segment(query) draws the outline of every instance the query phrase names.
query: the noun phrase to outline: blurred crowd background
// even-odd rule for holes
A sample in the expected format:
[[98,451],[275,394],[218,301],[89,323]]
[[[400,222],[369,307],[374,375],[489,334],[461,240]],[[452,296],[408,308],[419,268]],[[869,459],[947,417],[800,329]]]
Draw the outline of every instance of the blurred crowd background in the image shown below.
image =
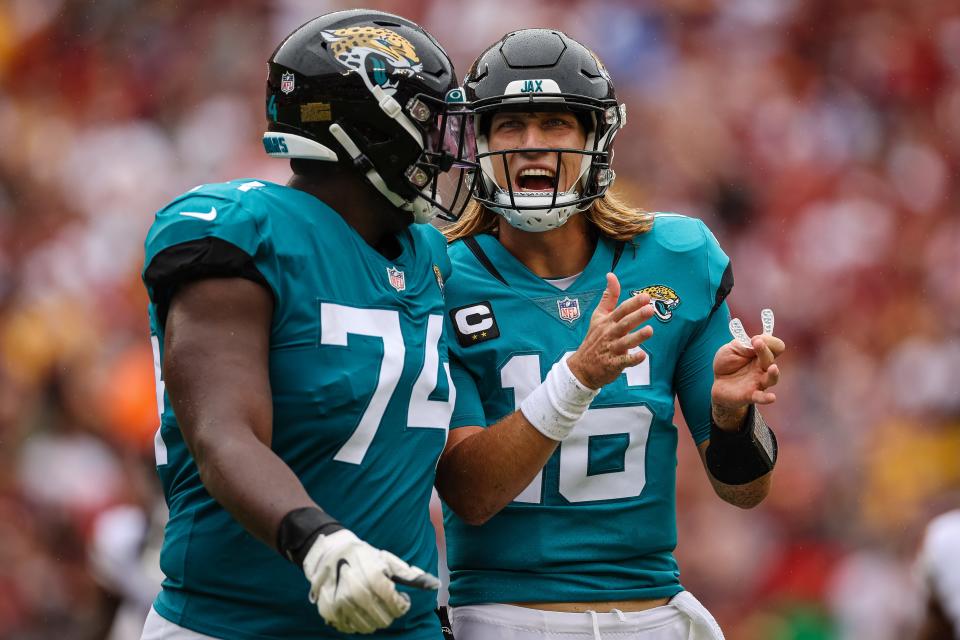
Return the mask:
[[[731,308],[755,332],[762,306],[776,310],[777,331],[788,343],[778,403],[767,412],[783,449],[770,498],[756,510],[740,511],[714,497],[688,437],[680,439],[678,556],[684,583],[714,612],[732,640],[908,639],[923,607],[912,565],[923,527],[931,516],[960,504],[960,6],[955,0],[473,0],[407,0],[364,4],[418,20],[444,44],[462,74],[479,51],[513,28],[558,27],[596,50],[610,70],[630,117],[616,144],[617,189],[637,206],[704,218],[733,259],[736,281]],[[3,0],[0,4],[0,638],[35,640],[106,638],[117,611],[149,603],[156,578],[150,543],[158,492],[151,445],[157,422],[153,363],[141,280],[142,241],[155,209],[196,184],[240,177],[285,181],[289,166],[262,154],[264,62],[283,36],[314,15],[357,4],[316,0]],[[114,632],[113,638],[138,638],[137,622]]]

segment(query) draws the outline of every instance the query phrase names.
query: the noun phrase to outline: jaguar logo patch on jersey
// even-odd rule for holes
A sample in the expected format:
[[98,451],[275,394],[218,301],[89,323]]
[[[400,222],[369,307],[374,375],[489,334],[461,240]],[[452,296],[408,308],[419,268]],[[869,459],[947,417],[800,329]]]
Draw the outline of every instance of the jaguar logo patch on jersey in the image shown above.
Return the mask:
[[631,291],[634,296],[644,293],[648,294],[651,298],[654,308],[655,315],[661,322],[668,322],[672,317],[674,310],[680,305],[681,301],[677,293],[671,288],[665,285],[654,285]]
[[449,314],[454,327],[458,342],[463,347],[467,347],[494,339],[500,336],[499,328],[493,313],[492,306],[488,300],[452,309]]
[[347,28],[322,31],[322,34],[334,56],[342,65],[360,74],[368,88],[373,92],[375,86],[379,86],[389,97],[395,93],[398,82],[389,78],[393,74],[398,73],[411,74],[422,71],[422,64],[412,44],[405,38],[386,28],[367,26],[356,26]]
[[557,300],[557,304],[559,316],[561,319],[571,323],[578,319],[581,315],[580,310],[579,299],[575,298],[565,297],[563,299]]
[[386,268],[390,285],[399,292],[405,290],[405,273],[391,266]]
[[433,271],[439,288],[442,296],[444,295],[444,281],[440,270],[437,264],[433,264]]

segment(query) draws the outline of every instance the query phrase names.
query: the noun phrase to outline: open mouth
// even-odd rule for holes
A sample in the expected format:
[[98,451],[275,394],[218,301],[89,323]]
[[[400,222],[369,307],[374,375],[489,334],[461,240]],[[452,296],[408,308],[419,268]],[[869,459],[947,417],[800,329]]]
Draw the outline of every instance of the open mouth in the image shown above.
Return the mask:
[[527,168],[520,171],[515,180],[515,185],[519,191],[537,191],[541,192],[554,190],[557,183],[555,171],[549,169],[537,168]]

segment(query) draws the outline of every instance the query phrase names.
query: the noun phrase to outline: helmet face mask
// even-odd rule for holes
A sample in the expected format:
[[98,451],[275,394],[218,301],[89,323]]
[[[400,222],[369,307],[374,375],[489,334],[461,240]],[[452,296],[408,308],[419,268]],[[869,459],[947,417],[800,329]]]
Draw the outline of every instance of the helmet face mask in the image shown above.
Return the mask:
[[462,101],[463,90],[458,88],[448,94],[446,101],[435,110],[439,112],[435,124],[427,134],[425,147],[419,161],[407,171],[408,178],[416,185],[427,184],[421,191],[420,197],[433,206],[436,216],[449,221],[456,220],[470,202],[472,180],[476,169],[474,133],[472,123],[472,114]]
[[[596,199],[602,197],[616,176],[611,168],[613,138],[625,122],[625,107],[617,102],[611,78],[595,54],[561,32],[539,29],[528,29],[508,34],[482,54],[472,66],[465,80],[465,90],[473,112],[479,169],[473,195],[479,203],[503,216],[512,225],[524,231],[545,231],[562,226],[572,214],[588,209]],[[490,150],[487,126],[493,114],[507,111],[538,112],[561,111],[572,112],[586,128],[586,142],[583,148],[535,148]],[[555,154],[554,187],[548,191],[520,190],[512,181],[508,167],[514,154]],[[565,192],[559,184],[560,168],[572,154],[579,160],[579,174]],[[495,176],[497,164],[502,164],[506,184],[499,183]]]
[[397,207],[409,211],[417,222],[429,222],[436,207],[444,207],[437,193],[437,178],[459,160],[460,148],[451,146],[451,134],[442,130],[467,117],[461,109],[448,109],[448,104],[462,104],[462,91],[457,87],[455,73],[447,54],[428,33],[414,23],[391,14],[367,10],[350,10],[323,15],[300,27],[280,44],[268,62],[267,105],[268,129],[263,138],[265,150],[273,157],[334,161],[360,171],[371,185]]

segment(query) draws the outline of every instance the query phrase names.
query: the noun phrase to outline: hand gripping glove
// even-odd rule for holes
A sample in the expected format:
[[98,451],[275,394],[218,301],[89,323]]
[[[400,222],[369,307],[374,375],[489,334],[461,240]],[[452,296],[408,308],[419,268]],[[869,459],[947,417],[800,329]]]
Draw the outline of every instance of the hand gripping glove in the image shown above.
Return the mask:
[[311,584],[310,598],[325,621],[339,631],[346,633],[370,633],[387,627],[397,618],[405,614],[410,609],[410,599],[406,594],[396,591],[395,582],[426,588],[438,588],[436,578],[416,567],[411,566],[391,553],[373,547],[360,539],[349,530],[342,529],[329,535],[319,535],[303,560],[303,571]]

